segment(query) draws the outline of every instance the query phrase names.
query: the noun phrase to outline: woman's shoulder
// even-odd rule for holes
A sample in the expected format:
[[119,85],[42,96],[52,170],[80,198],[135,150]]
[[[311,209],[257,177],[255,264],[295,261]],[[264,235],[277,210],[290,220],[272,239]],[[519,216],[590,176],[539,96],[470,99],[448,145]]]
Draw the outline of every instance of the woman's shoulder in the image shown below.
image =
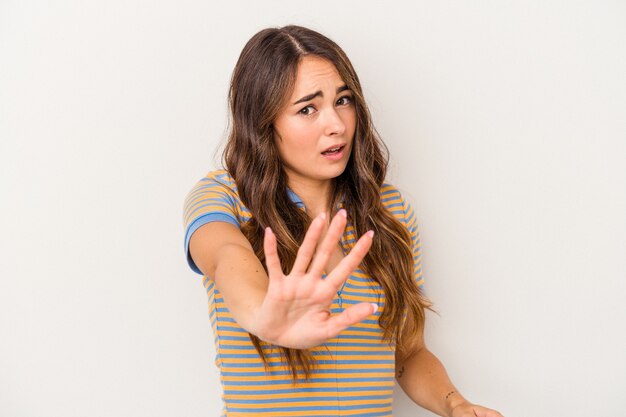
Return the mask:
[[402,221],[406,222],[407,218],[412,215],[412,211],[411,204],[406,199],[400,189],[394,185],[389,183],[383,183],[380,190],[381,199],[383,206],[393,214],[397,218]]
[[214,181],[220,183],[229,187],[236,187],[236,183],[234,179],[228,171],[224,169],[216,169],[218,170],[209,171],[203,179],[210,181]]
[[199,180],[188,194],[185,201],[185,211],[197,216],[210,213],[219,213],[231,215],[238,223],[242,223],[248,220],[250,216],[248,209],[244,205],[237,190],[236,182],[229,172],[224,169],[218,169],[209,172]]
[[388,208],[398,204],[402,204],[404,202],[404,198],[399,188],[392,184],[388,183],[383,183],[380,189],[380,193],[383,204]]
[[219,169],[210,171],[202,178],[198,182],[197,187],[201,187],[205,188],[208,187],[221,189],[231,195],[238,197],[237,187],[236,183],[234,179],[228,171],[224,169]]
[[242,213],[246,211],[242,203],[238,193],[236,183],[234,179],[228,171],[223,169],[209,171],[209,172],[198,180],[187,195],[185,205],[192,205],[194,206],[206,204],[210,201],[215,202],[220,202],[231,206]]

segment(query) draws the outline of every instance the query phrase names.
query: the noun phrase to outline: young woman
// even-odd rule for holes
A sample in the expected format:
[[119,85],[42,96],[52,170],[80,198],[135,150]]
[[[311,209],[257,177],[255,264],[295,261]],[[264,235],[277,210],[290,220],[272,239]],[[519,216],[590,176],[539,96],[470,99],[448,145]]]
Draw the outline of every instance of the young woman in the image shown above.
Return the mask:
[[197,183],[186,198],[184,210],[186,256],[192,269],[204,276],[222,384],[225,416],[392,416],[392,390],[396,379],[412,401],[440,415],[458,417],[497,417],[501,414],[466,401],[452,384],[439,360],[426,348],[423,338],[425,310],[431,306],[421,291],[420,243],[418,225],[410,205],[395,187],[385,183],[387,153],[373,126],[356,73],[344,52],[333,41],[312,30],[292,25],[277,29],[262,29],[244,47],[233,73],[229,96],[232,124],[224,155],[225,170],[211,172]]

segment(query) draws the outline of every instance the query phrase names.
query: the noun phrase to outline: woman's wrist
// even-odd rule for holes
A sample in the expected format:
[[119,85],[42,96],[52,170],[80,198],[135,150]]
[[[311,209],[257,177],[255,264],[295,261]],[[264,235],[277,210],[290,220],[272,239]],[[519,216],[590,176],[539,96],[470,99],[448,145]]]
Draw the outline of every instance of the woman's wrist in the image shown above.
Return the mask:
[[461,405],[469,402],[459,393],[455,390],[449,390],[444,397],[445,407],[446,411],[447,411],[446,415],[449,417],[453,417],[454,409]]

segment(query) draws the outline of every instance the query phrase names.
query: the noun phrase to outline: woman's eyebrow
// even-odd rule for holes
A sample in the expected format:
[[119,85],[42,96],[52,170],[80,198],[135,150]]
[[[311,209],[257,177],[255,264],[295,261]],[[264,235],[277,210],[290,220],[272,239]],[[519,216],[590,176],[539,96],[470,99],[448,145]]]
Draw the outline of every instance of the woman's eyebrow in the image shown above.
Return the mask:
[[[307,95],[301,98],[292,104],[295,105],[304,102],[309,101],[319,96],[319,97],[323,97],[323,94],[321,90],[318,90],[317,92]],[[343,91],[349,90],[348,86],[344,84],[336,89],[336,94],[337,94]]]

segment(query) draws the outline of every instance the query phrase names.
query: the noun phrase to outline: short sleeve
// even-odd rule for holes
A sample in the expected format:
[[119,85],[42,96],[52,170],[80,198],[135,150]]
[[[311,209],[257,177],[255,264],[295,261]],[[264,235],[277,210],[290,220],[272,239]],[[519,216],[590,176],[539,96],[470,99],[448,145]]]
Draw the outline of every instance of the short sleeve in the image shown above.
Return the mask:
[[188,263],[191,269],[200,275],[202,273],[191,257],[189,250],[189,244],[192,234],[203,225],[211,222],[220,221],[230,223],[240,228],[240,223],[237,214],[237,208],[236,195],[226,182],[213,175],[208,175],[197,182],[187,195],[184,201],[183,212],[183,223],[185,231],[184,244],[184,249]]
[[411,237],[414,266],[414,278],[420,289],[423,289],[424,280],[422,273],[421,251],[420,228],[417,218],[410,203],[402,196],[402,200],[405,223]]
[[407,229],[410,235],[411,240],[414,268],[414,279],[419,288],[423,289],[422,265],[421,263],[420,230],[418,220],[410,204],[396,187],[390,184],[383,184],[381,191],[381,196],[383,204],[397,220],[401,222]]

